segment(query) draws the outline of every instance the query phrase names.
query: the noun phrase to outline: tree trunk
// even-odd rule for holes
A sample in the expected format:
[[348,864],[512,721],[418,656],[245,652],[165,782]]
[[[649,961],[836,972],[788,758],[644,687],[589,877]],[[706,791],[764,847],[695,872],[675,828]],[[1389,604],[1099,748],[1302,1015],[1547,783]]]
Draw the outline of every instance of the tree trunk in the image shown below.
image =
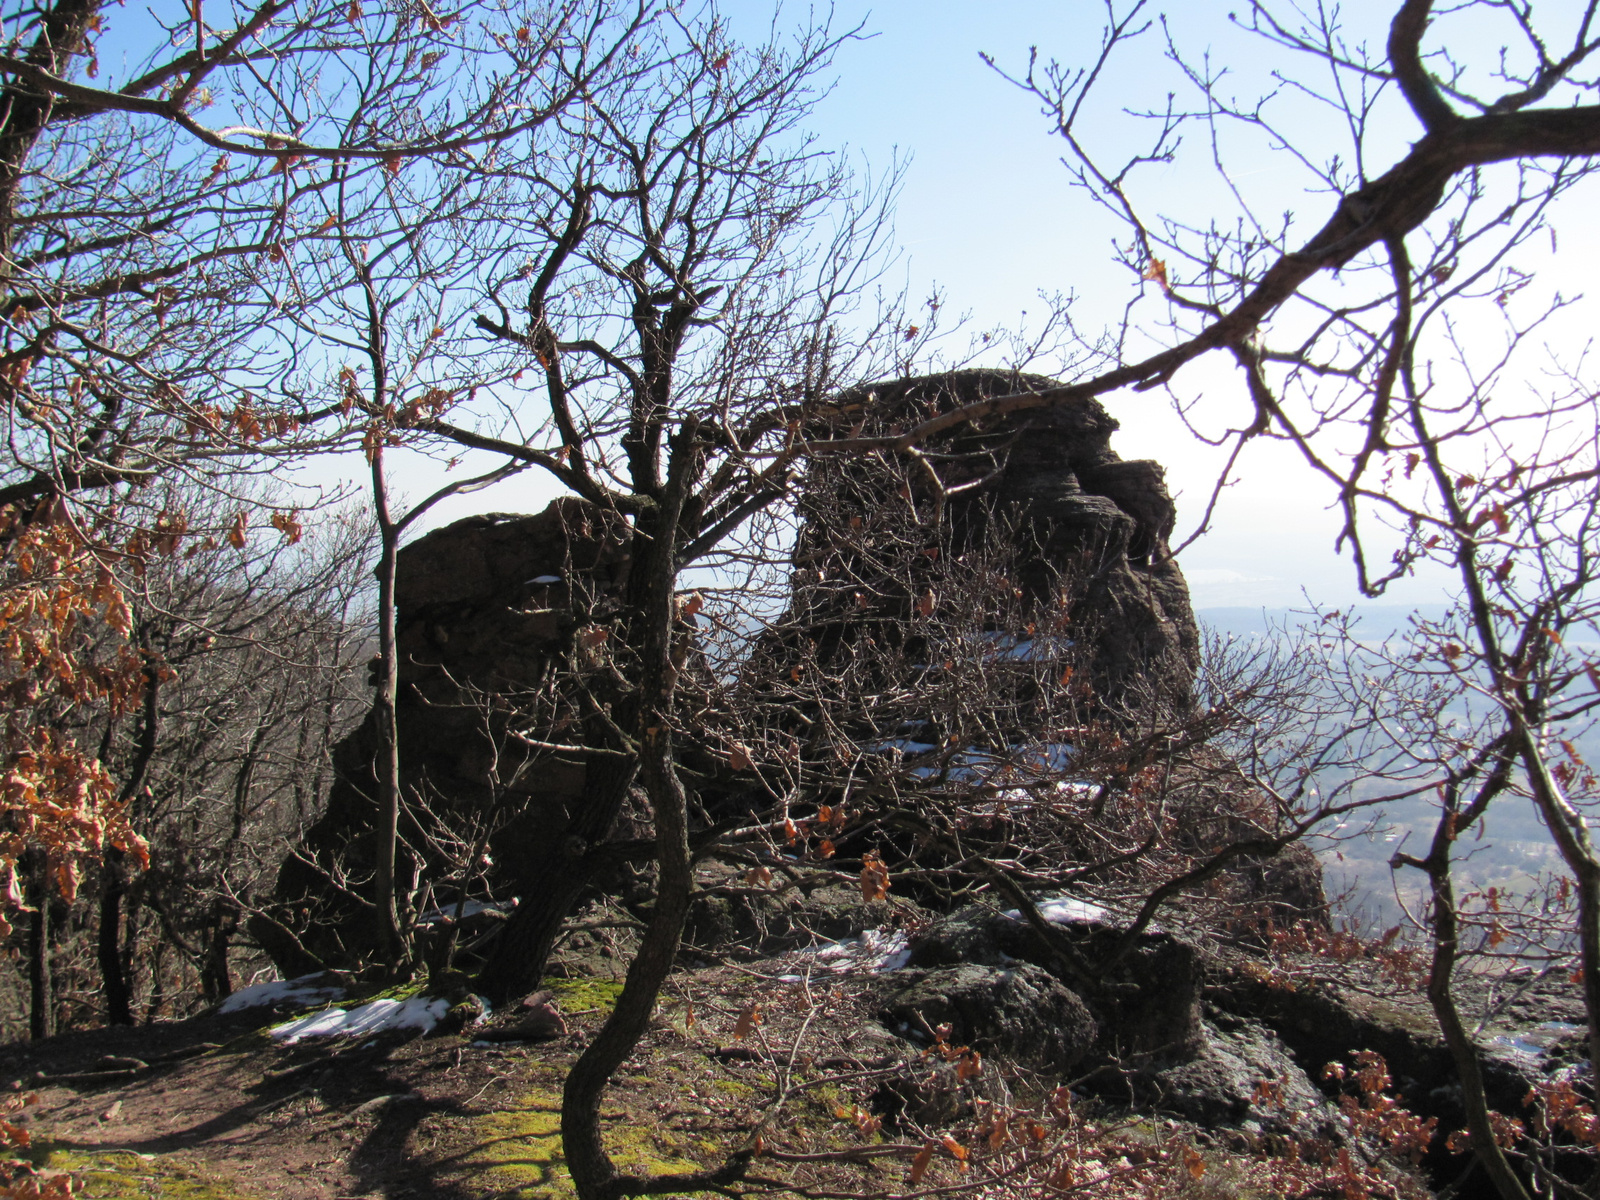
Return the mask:
[[687,830],[687,798],[673,763],[671,728],[664,717],[645,732],[643,776],[655,815],[658,855],[658,880],[654,906],[640,949],[631,964],[615,1010],[569,1073],[563,1092],[562,1127],[564,1154],[580,1200],[609,1200],[638,1193],[644,1181],[619,1176],[603,1147],[599,1116],[605,1086],[647,1029],[662,987],[675,961],[688,908],[692,876]]
[[[109,1024],[134,1024],[132,988],[128,966],[132,956],[125,956],[121,946],[122,902],[128,890],[126,854],[115,846],[107,845],[104,850],[96,958],[101,972]],[[139,644],[145,659],[142,716],[139,739],[130,768],[117,800],[119,805],[128,807],[131,815],[136,812],[156,749],[160,726],[160,672],[151,645],[148,621],[139,622]],[[131,945],[133,933],[130,925],[128,939]]]
[[228,957],[232,933],[237,924],[237,918],[230,922],[219,915],[204,942],[204,950],[200,968],[202,992],[207,1002],[213,1004],[219,1003],[232,993],[231,980]]
[[[14,81],[0,90],[0,262],[9,267],[15,200],[29,154],[54,113],[55,98]],[[42,16],[35,39],[25,60],[57,76],[70,75],[69,58],[83,46],[84,37],[99,14],[102,0],[57,0],[42,7]]]
[[49,911],[51,899],[51,889],[45,856],[37,850],[29,854],[29,887],[32,910],[30,914],[29,934],[30,1036],[36,1040],[50,1037],[54,1032],[53,994],[49,936]]
[[594,873],[596,857],[592,852],[609,838],[639,768],[636,760],[608,757],[590,762],[578,810],[563,830],[552,832],[541,853],[524,865],[519,879],[520,904],[511,915],[477,981],[477,989],[497,1007],[537,989],[558,933]]
[[674,965],[688,908],[693,875],[688,836],[688,798],[675,766],[673,727],[677,674],[672,654],[677,625],[676,587],[678,535],[685,493],[698,461],[696,424],[688,420],[673,441],[669,479],[660,508],[639,521],[629,579],[630,610],[634,617],[629,645],[637,648],[639,676],[634,724],[621,726],[632,734],[642,781],[654,815],[658,872],[655,902],[639,951],[631,963],[614,1011],[569,1073],[564,1087],[561,1125],[565,1158],[580,1200],[616,1200],[620,1197],[665,1192],[717,1190],[743,1173],[749,1155],[737,1154],[718,1170],[677,1175],[621,1176],[605,1151],[600,1126],[600,1105],[607,1083],[647,1030],[663,985]]
[[381,444],[372,450],[372,479],[375,510],[380,532],[380,559],[377,570],[378,587],[379,656],[374,709],[380,743],[374,769],[378,783],[379,812],[376,831],[375,866],[372,887],[378,917],[382,952],[391,974],[399,975],[404,967],[405,950],[401,936],[396,893],[396,863],[401,796],[397,702],[398,695],[397,618],[395,603],[395,573],[399,530],[390,515]]
[[121,948],[122,901],[126,892],[125,855],[114,847],[107,847],[102,868],[102,889],[100,898],[97,954],[109,1024],[130,1025],[134,1023],[132,991]]
[[1455,1067],[1473,1153],[1503,1200],[1530,1200],[1530,1194],[1495,1139],[1478,1050],[1462,1020],[1454,999],[1452,982],[1459,946],[1459,926],[1450,865],[1450,846],[1456,835],[1453,811],[1440,822],[1429,858],[1415,862],[1427,872],[1432,892],[1433,950],[1427,994]]

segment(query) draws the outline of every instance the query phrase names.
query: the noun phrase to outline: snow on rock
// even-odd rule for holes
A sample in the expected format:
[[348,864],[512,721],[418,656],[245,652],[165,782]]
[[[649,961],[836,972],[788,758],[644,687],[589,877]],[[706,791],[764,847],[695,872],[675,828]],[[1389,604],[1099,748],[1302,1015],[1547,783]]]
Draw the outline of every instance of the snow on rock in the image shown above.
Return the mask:
[[[896,970],[906,965],[910,955],[907,935],[902,932],[866,929],[857,937],[828,944],[815,949],[799,952],[814,960],[819,969],[832,973],[867,971],[878,973]],[[786,981],[798,981],[801,975],[779,977]]]
[[410,1031],[425,1033],[433,1029],[449,1010],[450,1002],[446,998],[417,995],[402,1001],[389,998],[378,999],[352,1009],[330,1008],[275,1027],[270,1032],[271,1037],[285,1045],[291,1045],[307,1038],[339,1036],[346,1037],[363,1037],[385,1032]]
[[1506,1058],[1525,1066],[1537,1067],[1542,1059],[1562,1040],[1582,1031],[1583,1026],[1563,1021],[1546,1021],[1532,1028],[1492,1037],[1487,1048],[1498,1057]]
[[[1110,909],[1080,897],[1064,895],[1038,901],[1037,908],[1046,921],[1057,924],[1118,924],[1118,917]],[[1022,920],[1020,909],[1006,911],[1005,916],[1013,920]]]
[[1075,923],[1109,923],[1114,919],[1111,911],[1103,906],[1077,897],[1063,896],[1040,906],[1041,915],[1049,922],[1062,924]]
[[[460,906],[460,919],[465,920],[485,912],[507,915],[518,906],[519,898],[513,897],[507,902],[491,902],[471,900]],[[417,916],[417,925],[428,925],[453,922],[457,917],[457,904],[449,904],[439,908],[429,910]]]
[[271,981],[247,987],[234,992],[221,1003],[217,1011],[221,1014],[231,1014],[255,1007],[283,1005],[287,1006],[308,1007],[341,999],[345,993],[345,986],[329,973],[321,972],[286,980]]

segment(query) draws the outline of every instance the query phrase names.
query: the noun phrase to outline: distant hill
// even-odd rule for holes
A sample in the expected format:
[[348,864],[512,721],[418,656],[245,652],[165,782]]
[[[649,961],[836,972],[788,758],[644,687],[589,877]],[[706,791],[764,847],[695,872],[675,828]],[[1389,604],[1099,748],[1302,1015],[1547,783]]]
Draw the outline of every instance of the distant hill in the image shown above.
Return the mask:
[[[1403,919],[1401,901],[1419,911],[1423,879],[1418,872],[1407,870],[1392,874],[1388,863],[1398,849],[1422,850],[1438,816],[1431,797],[1416,797],[1355,816],[1308,839],[1323,861],[1328,891],[1338,912],[1369,927],[1384,928]],[[1540,878],[1562,867],[1537,812],[1524,800],[1509,795],[1498,802],[1459,855],[1462,882],[1468,887],[1499,886],[1515,893],[1532,890]],[[1321,619],[1302,608],[1213,607],[1196,610],[1201,627],[1215,634],[1266,641],[1303,626],[1317,624]],[[1358,637],[1370,646],[1405,632],[1414,614],[1436,620],[1446,615],[1446,605],[1358,605]],[[1586,728],[1569,731],[1587,759],[1600,762],[1600,730]]]
[[[1318,618],[1303,608],[1276,608],[1236,606],[1196,609],[1196,615],[1201,624],[1220,634],[1265,636],[1273,632],[1317,622]],[[1414,613],[1428,619],[1440,619],[1448,610],[1441,604],[1421,605],[1356,605],[1360,620],[1359,628],[1364,638],[1383,638],[1405,629]]]

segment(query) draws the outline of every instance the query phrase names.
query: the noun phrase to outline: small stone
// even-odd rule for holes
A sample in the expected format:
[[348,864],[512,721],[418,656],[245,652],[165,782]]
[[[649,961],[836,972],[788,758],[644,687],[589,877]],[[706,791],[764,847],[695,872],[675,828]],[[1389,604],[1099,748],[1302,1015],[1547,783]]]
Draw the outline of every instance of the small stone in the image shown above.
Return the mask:
[[477,1033],[478,1040],[491,1042],[544,1040],[567,1035],[569,1031],[552,993],[543,989],[527,997],[520,1003],[515,1017],[507,1024]]
[[134,1057],[108,1055],[101,1058],[94,1069],[101,1071],[128,1070],[144,1070],[148,1065],[145,1061]]

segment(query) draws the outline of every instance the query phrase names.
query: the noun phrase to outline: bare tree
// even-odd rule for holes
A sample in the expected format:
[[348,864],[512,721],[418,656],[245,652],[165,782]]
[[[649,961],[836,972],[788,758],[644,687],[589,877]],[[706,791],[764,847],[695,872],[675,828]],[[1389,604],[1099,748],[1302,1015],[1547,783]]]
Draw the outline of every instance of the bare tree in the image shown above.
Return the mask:
[[[329,776],[328,751],[353,714],[355,676],[369,638],[366,613],[370,599],[362,565],[369,543],[362,521],[329,520],[303,538],[300,529],[257,528],[240,535],[233,504],[169,493],[151,502],[188,513],[193,523],[141,562],[141,574],[125,582],[145,685],[129,704],[88,704],[62,714],[65,734],[97,749],[98,759],[118,787],[119,806],[152,847],[142,871],[109,830],[99,879],[75,903],[34,890],[34,926],[54,909],[51,927],[27,964],[40,1013],[53,1013],[67,990],[103,995],[104,1004],[72,1008],[65,1019],[133,1022],[142,990],[149,1010],[183,1011],[227,996],[240,953],[235,935],[270,883],[278,860],[316,808]],[[94,987],[88,961],[97,962],[101,988]],[[103,639],[115,649],[122,639],[110,630]],[[77,658],[92,664],[95,654],[80,647]]]
[[[679,576],[786,491],[799,463],[797,432],[826,396],[903,355],[905,321],[868,312],[865,333],[848,331],[882,268],[889,182],[858,193],[840,162],[810,145],[799,127],[842,35],[817,27],[751,50],[730,43],[714,13],[693,20],[667,14],[636,36],[638,72],[592,90],[537,158],[497,160],[491,178],[506,189],[485,235],[496,255],[476,268],[490,300],[475,326],[508,361],[500,386],[470,394],[418,371],[410,407],[395,405],[394,433],[540,467],[603,513],[625,517],[632,557],[619,611],[581,634],[581,742],[603,752],[589,759],[583,802],[521,869],[523,902],[503,932],[480,984],[496,999],[533,987],[564,919],[592,874],[615,857],[607,836],[637,782],[654,817],[657,890],[650,926],[615,1014],[569,1077],[565,1120],[568,1160],[585,1190],[621,1187],[599,1140],[598,1107],[603,1086],[639,1037],[673,958],[689,895],[688,798],[677,769],[678,682],[693,629],[681,606]],[[526,401],[513,375],[533,371],[546,407],[542,413]],[[868,359],[865,348],[888,345],[894,340],[884,360]]]
[[[1100,151],[1126,135],[1096,104],[1119,58],[1158,33],[1143,4],[1109,5],[1100,53],[1079,67],[1034,59],[1012,81],[1037,99],[1065,144],[1072,184],[1123,224],[1116,255],[1160,311],[1134,306],[1101,365],[1060,390],[992,399],[883,437],[832,442],[828,450],[905,449],[959,421],[1125,389],[1169,388],[1199,432],[1229,452],[1216,489],[1228,485],[1252,440],[1271,437],[1292,444],[1344,513],[1340,542],[1368,596],[1428,559],[1449,567],[1459,581],[1461,605],[1449,623],[1420,628],[1402,670],[1429,687],[1475,698],[1479,721],[1469,733],[1436,725],[1413,778],[1443,787],[1441,820],[1429,854],[1399,859],[1431,880],[1435,971],[1431,997],[1461,1072],[1473,1150],[1503,1196],[1527,1195],[1483,1101],[1476,1050],[1454,1009],[1449,987],[1463,932],[1452,882],[1451,844],[1501,797],[1524,793],[1538,809],[1575,887],[1574,930],[1590,1017],[1590,1058],[1600,1055],[1600,872],[1580,797],[1587,772],[1562,745],[1563,730],[1583,721],[1596,701],[1583,654],[1564,648],[1573,632],[1591,625],[1594,391],[1578,362],[1554,360],[1548,387],[1518,387],[1538,329],[1558,323],[1568,301],[1556,294],[1539,303],[1529,252],[1536,236],[1553,238],[1563,201],[1589,179],[1600,143],[1600,113],[1586,69],[1598,49],[1592,3],[1570,9],[1406,0],[1396,6],[1376,52],[1339,10],[1253,3],[1237,22],[1288,61],[1270,92],[1241,101],[1219,68],[1167,37],[1163,47],[1178,76],[1167,103],[1134,116],[1152,131],[1134,155]],[[1229,151],[1253,138],[1294,169],[1326,218],[1308,238],[1294,215],[1269,218],[1229,170]],[[1143,190],[1149,166],[1179,158],[1195,141],[1235,206],[1228,214],[1155,211]],[[1215,350],[1240,369],[1242,405],[1185,400],[1180,370]],[[1500,35],[1498,56],[1466,58],[1451,33],[1482,17]],[[1279,114],[1291,97],[1312,99],[1333,121],[1324,131]],[[1379,141],[1400,120],[1415,131],[1410,149],[1388,161]],[[1159,345],[1144,358],[1123,354],[1138,335]]]
[[[370,423],[352,419],[314,319],[327,294],[305,285],[323,256],[358,251],[327,212],[352,194],[379,195],[409,163],[428,175],[477,161],[544,124],[607,70],[649,7],[578,3],[533,9],[476,6],[382,10],[327,3],[293,9],[279,2],[150,14],[113,13],[96,0],[65,0],[4,11],[6,52],[0,55],[0,272],[4,285],[0,396],[7,453],[0,470],[1,553],[19,602],[4,620],[40,622],[30,599],[51,589],[82,617],[130,637],[118,581],[124,567],[187,529],[189,514],[130,504],[131,490],[178,476],[240,499],[239,523],[250,520],[242,476],[357,443]],[[6,751],[27,764],[28,787],[64,796],[84,784],[95,820],[120,821],[130,802],[84,747],[46,738],[51,722],[16,712]],[[45,675],[27,654],[4,654],[6,684],[68,691],[94,673],[76,670],[69,637]],[[96,686],[115,709],[153,685],[131,644],[122,647],[119,673]],[[154,50],[121,84],[102,79],[96,45],[106,35]],[[50,867],[69,891],[68,871],[94,852],[63,844]],[[364,221],[360,238],[404,240],[411,230]],[[288,528],[316,494],[292,498],[274,515]]]

